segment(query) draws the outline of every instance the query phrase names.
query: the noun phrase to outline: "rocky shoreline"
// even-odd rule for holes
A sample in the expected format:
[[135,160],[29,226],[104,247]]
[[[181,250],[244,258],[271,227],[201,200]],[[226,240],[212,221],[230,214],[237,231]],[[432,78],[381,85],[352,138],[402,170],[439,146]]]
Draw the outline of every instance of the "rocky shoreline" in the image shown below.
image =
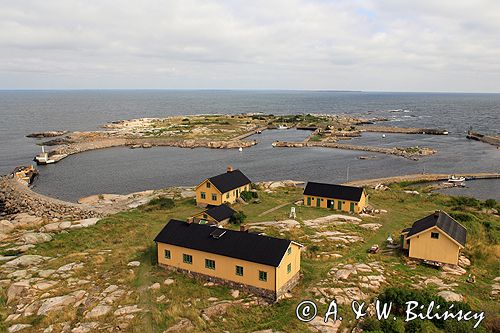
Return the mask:
[[80,205],[60,200],[39,194],[33,191],[23,182],[15,178],[8,176],[0,178],[0,217],[10,215],[21,213],[28,213],[33,216],[47,220],[58,219],[84,219],[104,216],[104,212],[86,205]]

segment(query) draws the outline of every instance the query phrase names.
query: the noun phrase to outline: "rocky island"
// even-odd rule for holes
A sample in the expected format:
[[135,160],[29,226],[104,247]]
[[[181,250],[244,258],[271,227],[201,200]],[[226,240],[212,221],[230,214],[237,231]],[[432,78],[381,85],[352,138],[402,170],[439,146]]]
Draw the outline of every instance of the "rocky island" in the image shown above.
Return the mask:
[[242,149],[255,145],[258,141],[246,139],[250,136],[268,129],[288,129],[293,128],[311,131],[311,135],[302,143],[275,143],[276,147],[324,147],[368,151],[395,155],[414,159],[418,157],[434,154],[435,150],[424,147],[398,147],[388,148],[341,144],[336,142],[359,136],[364,132],[378,132],[416,134],[431,134],[440,135],[447,134],[447,130],[416,128],[402,128],[386,126],[372,126],[377,122],[387,121],[383,118],[361,118],[342,115],[292,115],[241,114],[237,115],[207,115],[175,116],[163,118],[145,118],[117,121],[103,126],[103,130],[82,132],[54,131],[30,134],[29,137],[41,138],[58,136],[48,141],[39,141],[40,145],[56,147],[49,152],[49,157],[56,162],[70,155],[90,150],[121,146],[128,146],[132,148],[147,148],[155,146],[165,146],[187,148]]

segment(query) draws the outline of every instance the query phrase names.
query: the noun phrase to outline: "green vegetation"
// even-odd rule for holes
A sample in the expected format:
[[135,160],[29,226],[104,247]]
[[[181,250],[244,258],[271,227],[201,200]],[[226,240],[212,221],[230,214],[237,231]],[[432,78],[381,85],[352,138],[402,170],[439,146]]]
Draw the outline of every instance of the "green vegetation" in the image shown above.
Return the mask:
[[[376,331],[380,328],[384,332],[420,332],[424,321],[412,321],[405,324],[400,318],[404,316],[407,307],[406,302],[411,301],[415,301],[422,305],[427,306],[432,302],[436,305],[431,314],[440,313],[445,309],[454,309],[451,311],[456,312],[462,310],[464,313],[472,310],[469,304],[462,302],[447,302],[442,298],[427,290],[416,290],[408,288],[396,288],[392,287],[387,289],[377,297],[381,303],[392,304],[391,313],[399,318],[396,322],[391,318],[381,322],[379,327],[372,321],[368,322],[369,329],[364,329],[369,332]],[[463,321],[459,322],[451,320],[433,319],[429,321],[437,328],[449,332],[487,332],[482,326],[475,329],[473,327],[476,321]],[[440,307],[440,311],[435,310]]]
[[247,217],[243,212],[239,211],[232,216],[231,217],[229,222],[236,225],[240,225],[244,223],[244,222]]
[[253,199],[259,198],[258,197],[258,193],[255,191],[245,191],[241,192],[240,196],[244,201],[249,202]]
[[174,207],[175,203],[173,199],[162,196],[160,196],[160,197],[152,199],[147,205],[147,209],[151,210],[152,209],[170,209]]

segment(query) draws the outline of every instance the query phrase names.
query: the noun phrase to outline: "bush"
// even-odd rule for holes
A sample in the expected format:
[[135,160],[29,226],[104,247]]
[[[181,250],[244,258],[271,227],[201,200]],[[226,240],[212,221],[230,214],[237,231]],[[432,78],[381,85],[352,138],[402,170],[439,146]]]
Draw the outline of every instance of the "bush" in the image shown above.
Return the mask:
[[488,199],[484,202],[484,206],[488,208],[495,208],[497,204],[496,200],[492,199]]
[[[411,300],[427,306],[431,301],[435,302],[434,310],[438,304],[441,309],[448,309],[452,303],[454,305],[453,311],[456,312],[460,310],[464,312],[472,310],[468,303],[460,302],[447,302],[441,297],[424,290],[424,291],[415,290],[404,288],[391,287],[386,289],[378,298],[382,303],[387,303],[392,302],[392,308],[391,312],[397,316],[403,316],[406,309],[406,302]],[[463,321],[459,322],[452,320],[432,319],[430,321],[434,326],[447,332],[484,332],[484,328],[480,327],[473,330],[474,321],[467,322]],[[381,327],[384,332],[403,332],[405,328],[403,324],[403,331],[401,331],[399,320],[395,321],[389,319],[385,321],[381,322]],[[406,327],[409,333],[419,329],[424,323],[415,323],[410,326],[409,322]]]
[[162,209],[169,209],[174,207],[175,205],[175,203],[173,199],[162,196],[160,196],[160,197],[152,199],[148,204],[148,206],[157,208]]
[[403,320],[399,319],[395,320],[390,319],[381,321],[381,330],[385,333],[405,333],[405,326]]
[[238,211],[231,217],[229,222],[233,224],[242,224],[246,218],[246,216],[243,212],[239,211]]
[[240,196],[244,201],[249,202],[253,199],[258,198],[258,196],[257,192],[249,191],[245,191],[241,192]]
[[470,222],[476,220],[476,216],[472,214],[464,212],[452,212],[451,211],[450,216],[459,222]]
[[364,330],[362,331],[369,332],[380,331],[381,327],[380,323],[376,318],[372,317],[367,317],[362,323],[361,321],[360,328]]
[[457,197],[452,197],[451,202],[450,202],[452,206],[456,206],[460,207],[464,206],[471,207],[477,207],[480,205],[480,201],[477,199],[470,197],[459,196]]

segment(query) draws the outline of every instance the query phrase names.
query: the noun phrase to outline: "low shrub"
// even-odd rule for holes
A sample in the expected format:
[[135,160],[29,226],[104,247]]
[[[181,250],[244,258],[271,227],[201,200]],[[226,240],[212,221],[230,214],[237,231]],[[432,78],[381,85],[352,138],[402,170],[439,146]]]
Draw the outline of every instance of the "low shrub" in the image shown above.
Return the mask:
[[492,199],[487,199],[484,203],[483,205],[488,208],[495,208],[497,204],[496,200]]
[[251,191],[244,191],[242,192],[241,192],[240,196],[244,201],[249,202],[253,199],[259,198],[257,192]]
[[229,222],[233,224],[241,224],[245,221],[246,217],[246,216],[243,212],[239,211],[238,211],[231,217]]
[[169,209],[174,207],[175,205],[175,203],[173,199],[165,197],[166,196],[160,196],[160,197],[152,199],[148,204],[149,208]]

